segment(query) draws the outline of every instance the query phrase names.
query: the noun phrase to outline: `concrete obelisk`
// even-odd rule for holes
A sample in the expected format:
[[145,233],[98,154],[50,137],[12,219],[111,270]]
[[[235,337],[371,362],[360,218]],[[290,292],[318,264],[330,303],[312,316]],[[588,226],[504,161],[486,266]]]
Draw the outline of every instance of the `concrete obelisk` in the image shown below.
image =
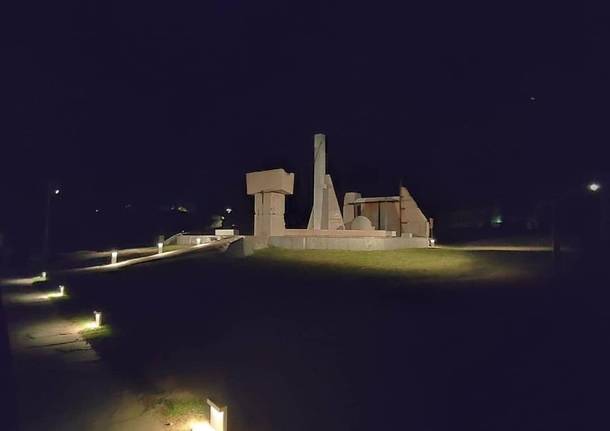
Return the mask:
[[314,192],[312,209],[308,225],[308,229],[318,230],[322,229],[322,215],[324,200],[324,194],[326,170],[326,149],[325,134],[319,133],[314,135]]

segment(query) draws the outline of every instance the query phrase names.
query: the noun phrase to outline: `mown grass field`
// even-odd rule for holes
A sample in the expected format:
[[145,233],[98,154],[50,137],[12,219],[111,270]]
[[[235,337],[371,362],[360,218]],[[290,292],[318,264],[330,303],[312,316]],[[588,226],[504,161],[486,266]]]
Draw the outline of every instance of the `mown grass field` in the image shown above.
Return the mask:
[[258,251],[250,261],[262,266],[272,265],[307,269],[313,271],[334,272],[348,275],[382,277],[399,277],[408,282],[455,282],[463,280],[478,281],[490,280],[507,281],[515,279],[542,276],[549,273],[551,262],[551,254],[544,251],[523,252],[507,251],[466,251],[455,249],[432,248],[428,249],[411,249],[391,251],[360,251],[310,250],[287,250],[271,248]]
[[[469,429],[485,422],[487,429],[536,429],[548,425],[551,419],[534,414],[533,406],[551,411],[562,399],[565,387],[574,393],[584,389],[569,376],[583,351],[594,354],[575,327],[591,325],[592,316],[553,293],[555,280],[550,277],[550,253],[534,251],[474,251],[443,248],[381,252],[365,252],[261,250],[249,258],[236,259],[213,253],[188,255],[178,259],[145,264],[112,272],[71,275],[60,281],[67,285],[69,298],[56,304],[66,316],[86,316],[93,310],[102,310],[108,331],[86,334],[104,361],[173,422],[186,421],[208,395],[230,405],[231,430],[339,430],[370,429],[379,425],[378,411],[384,411],[383,426],[394,429]],[[596,351],[593,367],[606,356]],[[528,388],[527,397],[520,392],[523,386]]]

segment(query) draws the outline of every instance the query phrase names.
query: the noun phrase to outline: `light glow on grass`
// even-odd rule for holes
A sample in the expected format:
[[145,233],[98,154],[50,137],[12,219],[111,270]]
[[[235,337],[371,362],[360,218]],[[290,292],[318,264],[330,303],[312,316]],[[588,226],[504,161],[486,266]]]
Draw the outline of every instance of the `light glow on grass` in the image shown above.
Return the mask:
[[50,293],[47,296],[47,298],[57,298],[65,296],[65,286],[63,285],[59,285],[58,291]]
[[209,422],[205,421],[197,421],[195,420],[190,422],[189,427],[191,431],[214,431],[214,427],[213,429]]
[[339,275],[349,278],[370,277],[394,277],[421,282],[452,282],[460,280],[503,280],[544,276],[548,273],[552,260],[551,254],[546,250],[521,251],[453,249],[437,245],[436,246],[417,249],[378,251],[310,250],[290,250],[270,247],[256,252],[243,262],[244,266],[266,267],[275,271],[289,271],[293,268],[306,269],[313,273]]

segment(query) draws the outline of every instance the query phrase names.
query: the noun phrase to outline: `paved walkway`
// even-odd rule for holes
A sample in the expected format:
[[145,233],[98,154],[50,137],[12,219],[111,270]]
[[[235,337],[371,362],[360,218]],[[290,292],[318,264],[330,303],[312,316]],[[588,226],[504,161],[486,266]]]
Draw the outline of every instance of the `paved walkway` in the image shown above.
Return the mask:
[[122,382],[118,380],[100,360],[97,354],[79,333],[84,324],[69,321],[57,314],[51,301],[44,295],[30,287],[22,285],[0,287],[5,311],[17,390],[18,416],[22,431],[56,430],[69,431],[117,431],[121,430],[150,431],[166,429],[152,411],[146,411],[139,397],[126,389]]
[[[31,286],[40,277],[0,280],[0,291],[4,308],[17,394],[19,429],[23,431],[155,431],[169,429],[154,411],[146,409],[142,400],[114,376],[80,334],[89,322],[73,322],[59,315],[47,293],[35,289]],[[69,272],[117,270],[124,267],[178,256],[199,251],[217,249],[224,250],[240,237],[232,238],[163,253],[125,260],[116,264],[78,268],[55,272]]]
[[224,252],[232,243],[242,238],[241,236],[234,236],[232,237],[223,239],[208,243],[190,246],[180,249],[158,253],[154,253],[150,255],[121,260],[114,264],[108,264],[98,265],[54,271],[57,274],[61,273],[92,272],[114,270],[143,263],[166,259],[169,259],[191,253],[211,250],[220,250]]

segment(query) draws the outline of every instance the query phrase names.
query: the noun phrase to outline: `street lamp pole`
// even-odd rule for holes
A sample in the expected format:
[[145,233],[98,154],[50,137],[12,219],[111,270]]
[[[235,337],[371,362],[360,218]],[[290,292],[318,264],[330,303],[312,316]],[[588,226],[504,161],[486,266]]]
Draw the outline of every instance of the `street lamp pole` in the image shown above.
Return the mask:
[[[579,189],[570,189],[562,195],[560,195],[553,199],[551,203],[552,211],[552,241],[553,263],[555,268],[558,269],[561,263],[561,246],[560,223],[560,209],[562,201],[577,191]],[[597,182],[591,182],[585,186],[590,192],[602,195],[600,191],[602,188],[601,184]],[[600,235],[600,241],[603,237],[603,228],[604,208],[601,206],[600,211]],[[600,205],[604,205],[602,200]],[[600,200],[603,198],[600,195]]]
[[46,190],[45,215],[45,219],[43,239],[42,264],[46,268],[48,261],[49,250],[50,228],[50,224],[51,202],[53,195],[58,195],[60,191],[58,188],[53,189],[52,184],[48,182]]

